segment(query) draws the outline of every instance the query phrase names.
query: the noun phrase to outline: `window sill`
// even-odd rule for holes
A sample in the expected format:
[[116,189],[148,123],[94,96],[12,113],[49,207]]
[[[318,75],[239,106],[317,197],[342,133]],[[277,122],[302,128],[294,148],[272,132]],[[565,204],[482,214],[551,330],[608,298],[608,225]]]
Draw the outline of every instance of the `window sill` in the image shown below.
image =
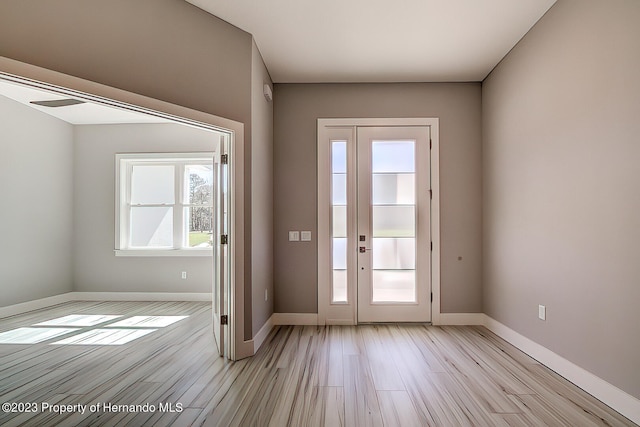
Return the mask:
[[124,250],[114,250],[115,256],[118,257],[213,257],[213,249],[158,249],[154,250],[146,249],[128,249]]

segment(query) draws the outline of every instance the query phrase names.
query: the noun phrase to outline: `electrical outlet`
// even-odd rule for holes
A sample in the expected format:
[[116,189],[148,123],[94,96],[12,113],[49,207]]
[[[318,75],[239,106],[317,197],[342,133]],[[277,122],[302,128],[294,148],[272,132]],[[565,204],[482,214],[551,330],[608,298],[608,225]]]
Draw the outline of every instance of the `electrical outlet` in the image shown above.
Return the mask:
[[181,276],[182,279],[187,279],[187,273],[186,271],[182,271]]
[[546,320],[546,306],[542,305],[539,305],[539,309],[538,316],[540,320]]

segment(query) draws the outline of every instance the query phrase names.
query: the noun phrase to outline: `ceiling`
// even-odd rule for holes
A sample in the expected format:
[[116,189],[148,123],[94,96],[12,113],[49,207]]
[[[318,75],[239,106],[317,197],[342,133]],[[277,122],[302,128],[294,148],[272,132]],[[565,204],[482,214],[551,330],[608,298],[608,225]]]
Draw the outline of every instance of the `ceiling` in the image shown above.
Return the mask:
[[49,101],[67,99],[70,97],[57,93],[47,91],[0,79],[0,96],[6,97],[74,125],[99,124],[144,123],[169,123],[172,122],[163,118],[95,103],[87,102],[75,105],[60,107],[48,107],[31,104],[32,101]]
[[275,83],[352,82],[425,82],[482,81],[488,74],[555,2],[555,0],[400,0],[393,2],[386,0],[333,0],[313,1],[291,0],[185,0],[252,34]]

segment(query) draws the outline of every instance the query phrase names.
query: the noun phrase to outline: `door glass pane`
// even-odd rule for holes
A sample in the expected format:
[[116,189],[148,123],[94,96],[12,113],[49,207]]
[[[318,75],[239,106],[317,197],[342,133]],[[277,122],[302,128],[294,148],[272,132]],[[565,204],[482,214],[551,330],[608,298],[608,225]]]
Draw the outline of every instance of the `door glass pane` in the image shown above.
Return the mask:
[[333,215],[332,222],[333,234],[332,232],[333,237],[346,237],[347,235],[346,225],[347,219],[347,206],[333,206]]
[[346,205],[346,188],[347,190],[346,174],[342,173],[333,173],[332,176],[332,204],[337,205]]
[[373,269],[393,269],[404,270],[408,269],[412,270],[415,269],[416,248],[415,243],[415,238],[374,238],[372,242],[373,249],[372,253],[373,257]]
[[416,302],[415,287],[415,270],[373,270],[373,280],[374,283],[372,297],[373,302]]
[[333,282],[332,291],[332,303],[347,303],[347,270],[335,270],[334,268],[332,278]]
[[332,238],[333,280],[332,302],[341,302],[339,303],[347,302],[347,290],[346,286],[347,270],[346,272],[347,264],[347,238]]
[[415,141],[395,141],[373,141],[371,147],[372,159],[371,193],[372,207],[372,283],[371,294],[373,303],[416,302],[416,283],[415,279],[416,257],[416,237]]
[[347,209],[346,205],[347,181],[347,148],[346,141],[331,141],[331,167],[332,171],[331,178],[331,184],[332,192],[331,196],[332,204],[332,257],[332,303],[347,303],[347,274],[346,270],[347,266]]
[[372,181],[372,197],[374,205],[399,204],[406,204],[413,205],[415,202],[415,174],[411,173],[397,174],[393,173],[379,174],[373,174]]
[[409,173],[415,172],[415,141],[372,141],[372,173],[400,173],[404,172]]
[[134,165],[132,170],[131,185],[131,204],[173,204],[175,201],[175,190],[174,166],[170,165]]
[[347,266],[347,238],[332,238],[333,247],[332,248],[333,268],[339,270],[346,270]]
[[331,146],[331,155],[332,173],[339,173],[346,174],[347,170],[346,168],[347,146],[346,141],[332,141]]
[[132,207],[131,212],[131,232],[130,241],[132,247],[173,247],[173,207]]
[[373,237],[415,237],[415,206],[399,205],[401,206],[373,206]]

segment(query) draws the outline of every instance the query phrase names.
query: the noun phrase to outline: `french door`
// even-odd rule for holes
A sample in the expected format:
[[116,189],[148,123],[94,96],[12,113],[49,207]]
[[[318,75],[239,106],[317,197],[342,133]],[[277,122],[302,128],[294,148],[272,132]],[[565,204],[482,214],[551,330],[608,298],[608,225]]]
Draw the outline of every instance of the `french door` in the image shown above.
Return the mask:
[[229,194],[228,135],[220,135],[219,149],[215,156],[214,163],[214,221],[215,225],[214,242],[214,278],[212,294],[213,299],[212,306],[214,335],[220,356],[230,357],[230,352],[228,336],[228,323],[221,320],[228,317],[229,311],[230,259],[229,248],[227,243],[229,232]]
[[429,254],[430,250],[429,191],[429,146],[428,127],[385,127],[358,127],[357,132],[357,233],[358,237],[357,286],[357,304],[358,322],[381,322],[406,321],[425,322],[430,320]]
[[319,287],[328,282],[328,292],[319,292],[319,297],[329,301],[319,301],[319,315],[325,315],[327,323],[372,322],[431,322],[431,221],[430,126],[355,126],[327,128],[319,136],[319,149],[328,146],[318,157],[327,157],[323,164],[331,173],[319,174],[329,181],[325,192],[320,185],[319,201],[329,205],[330,209],[319,206],[319,240],[324,235],[326,244],[320,242],[319,267],[326,272],[319,275]]

